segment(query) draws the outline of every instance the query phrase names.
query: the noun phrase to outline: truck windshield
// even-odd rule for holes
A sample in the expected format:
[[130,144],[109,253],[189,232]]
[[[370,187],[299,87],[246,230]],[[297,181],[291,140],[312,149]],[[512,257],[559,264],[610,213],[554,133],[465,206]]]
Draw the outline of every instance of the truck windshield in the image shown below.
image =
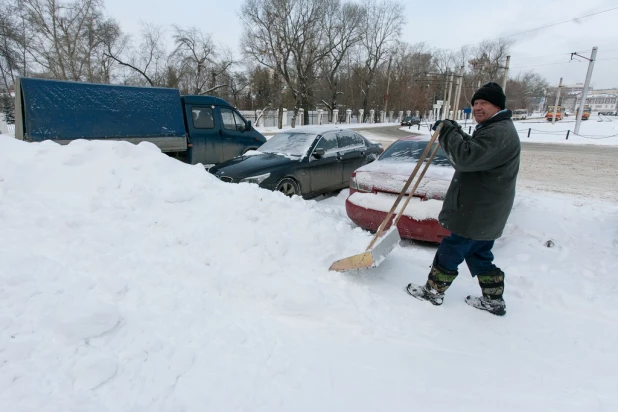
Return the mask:
[[311,145],[314,141],[317,135],[316,134],[283,132],[275,135],[272,137],[258,149],[259,152],[266,153],[281,154],[301,157],[306,155]]

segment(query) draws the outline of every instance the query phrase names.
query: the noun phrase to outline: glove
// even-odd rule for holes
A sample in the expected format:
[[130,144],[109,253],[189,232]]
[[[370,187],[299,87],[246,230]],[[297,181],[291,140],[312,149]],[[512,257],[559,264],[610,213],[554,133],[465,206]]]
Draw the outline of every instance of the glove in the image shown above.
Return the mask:
[[442,120],[437,120],[431,128],[431,130],[434,130],[435,131],[442,122]]
[[435,125],[434,126],[434,131],[436,129],[441,122],[442,125],[440,133],[441,136],[445,135],[447,132],[454,129],[458,131],[458,132],[461,131],[461,127],[456,121],[448,119],[446,119],[442,121],[437,121]]

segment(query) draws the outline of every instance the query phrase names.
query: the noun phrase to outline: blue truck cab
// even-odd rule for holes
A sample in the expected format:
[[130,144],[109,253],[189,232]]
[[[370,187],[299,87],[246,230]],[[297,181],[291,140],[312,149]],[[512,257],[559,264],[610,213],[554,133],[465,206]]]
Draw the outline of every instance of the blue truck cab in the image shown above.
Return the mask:
[[179,89],[152,87],[144,87],[76,82],[21,77],[16,81],[15,105],[16,139],[37,142],[49,139],[61,144],[67,144],[76,139],[101,140],[125,140],[136,144],[146,140],[160,147],[162,152],[191,164],[201,163],[207,167],[233,158],[262,145],[267,140],[236,109],[223,99],[211,96],[197,95],[180,95]]
[[243,154],[247,151],[256,149],[266,141],[265,137],[253,128],[251,122],[243,118],[241,114],[224,100],[216,97],[208,96],[192,96],[186,95],[181,97],[189,141],[188,156],[191,164],[200,163],[207,165],[217,164]]

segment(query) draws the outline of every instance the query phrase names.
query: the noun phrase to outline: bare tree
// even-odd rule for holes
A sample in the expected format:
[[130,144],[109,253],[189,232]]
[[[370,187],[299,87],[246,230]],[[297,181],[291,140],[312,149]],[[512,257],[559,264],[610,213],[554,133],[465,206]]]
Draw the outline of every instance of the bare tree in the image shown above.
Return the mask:
[[509,87],[507,93],[507,107],[515,109],[520,109],[525,108],[530,110],[538,104],[542,98],[546,89],[549,85],[546,80],[536,73],[532,72],[527,72],[514,77],[509,78]]
[[229,90],[231,94],[233,103],[235,107],[239,107],[240,95],[249,87],[250,83],[248,77],[244,73],[238,72],[234,72],[229,74],[227,83],[229,84]]
[[229,86],[229,84],[218,84],[218,77],[223,75],[233,63],[229,53],[224,53],[222,59],[218,59],[218,53],[217,48],[212,40],[211,36],[194,27],[187,29],[175,26],[175,32],[173,36],[176,47],[171,56],[179,63],[180,82],[185,84],[191,94],[205,94],[211,92],[220,88]]
[[364,30],[361,39],[358,57],[364,63],[355,70],[361,79],[360,87],[363,94],[363,109],[367,112],[376,74],[381,63],[383,63],[394,53],[396,44],[405,23],[404,4],[391,0],[364,0],[362,4],[364,9],[362,26]]
[[54,78],[70,80],[87,80],[87,66],[93,62],[93,55],[102,42],[97,31],[104,22],[102,11],[102,0],[76,0],[72,2],[63,2],[59,0],[21,0],[22,9],[31,28],[33,37],[28,52],[35,62],[46,72]]
[[19,34],[18,24],[15,18],[17,9],[9,4],[0,3],[0,71],[1,81],[0,92],[3,90],[8,92],[15,81],[15,76],[20,72]]
[[110,51],[115,54],[120,54],[126,44],[126,36],[124,36],[117,22],[110,19],[101,23],[97,28],[96,33],[97,33],[96,40],[91,43],[96,46],[92,58],[95,61],[89,60],[87,67],[88,71],[88,81],[107,83],[111,83],[114,79],[114,68],[118,63],[107,53]]
[[[283,34],[280,29],[282,25],[282,20],[276,21],[274,17],[278,15],[277,2],[269,0],[246,0],[241,9],[241,18],[245,24],[241,40],[241,46],[246,57],[252,58],[260,64],[272,70],[273,74],[273,86],[279,86],[281,77],[285,78],[287,82],[291,84],[290,51],[284,47]],[[272,101],[267,103],[279,109],[278,127],[282,128],[283,101],[281,87],[272,94]]]
[[329,110],[331,119],[333,110],[337,108],[338,100],[338,96],[344,92],[339,88],[341,66],[344,60],[348,56],[351,49],[360,42],[362,32],[361,25],[364,9],[355,4],[345,4],[339,8],[334,2],[332,11],[327,14],[326,18],[329,22],[326,26],[326,32],[327,41],[333,46],[330,51],[319,64],[322,77],[326,79],[330,101],[321,100]]
[[432,56],[434,65],[437,72],[443,74],[447,73],[451,73],[455,70],[456,64],[456,54],[451,50],[439,49],[434,51]]
[[471,57],[468,61],[472,76],[477,85],[492,81],[501,83],[500,75],[504,72],[504,65],[506,57],[509,53],[510,49],[514,42],[513,40],[508,40],[500,39],[494,41],[488,40],[482,42],[471,51]]
[[242,7],[242,16],[245,26],[241,42],[244,54],[273,69],[284,81],[296,101],[292,123],[293,127],[299,108],[304,108],[307,114],[313,103],[313,87],[315,83],[317,67],[322,60],[326,58],[335,46],[329,40],[328,35],[329,13],[339,9],[339,0],[246,0]]
[[[428,109],[432,103],[434,84],[427,81],[426,75],[435,70],[432,61],[432,55],[425,45],[421,43],[410,45],[402,42],[394,56],[391,73],[391,87],[389,95],[389,104],[393,109],[406,110],[418,110],[422,112]],[[384,75],[379,76],[384,77],[384,81],[388,81]]]
[[[138,78],[132,78],[130,74],[125,80],[125,82],[136,84],[142,84],[142,78],[151,86],[159,86],[165,83],[167,71],[167,54],[164,43],[164,36],[165,32],[162,26],[151,24],[143,23],[141,30],[141,42],[137,47],[130,45],[130,37],[114,38],[113,41],[106,44],[106,51],[104,55],[134,73],[138,73]],[[126,59],[123,55],[127,55]]]

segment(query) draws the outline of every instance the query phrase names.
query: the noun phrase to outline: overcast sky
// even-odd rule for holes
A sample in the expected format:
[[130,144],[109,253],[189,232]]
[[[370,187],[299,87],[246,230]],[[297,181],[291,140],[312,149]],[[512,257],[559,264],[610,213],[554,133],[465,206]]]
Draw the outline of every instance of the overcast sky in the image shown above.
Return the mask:
[[[589,61],[582,59],[571,60],[570,52],[578,52],[589,59],[593,45],[599,47],[591,84],[595,89],[618,87],[618,0],[520,0],[485,2],[443,0],[439,1],[404,1],[405,7],[402,13],[409,17],[401,40],[411,43],[424,42],[427,46],[457,50],[464,45],[473,45],[485,39],[495,39],[611,9],[607,12],[519,35],[508,37],[516,40],[511,53],[511,75],[531,70],[538,72],[552,84],[557,84],[562,76],[565,84],[584,83]],[[236,57],[240,57],[239,40],[242,30],[242,24],[238,16],[244,0],[188,0],[171,2],[167,0],[105,0],[108,15],[118,21],[125,32],[138,35],[141,22],[157,24],[171,29],[172,24],[187,27],[194,26],[211,35],[217,43],[226,44],[234,53]]]

